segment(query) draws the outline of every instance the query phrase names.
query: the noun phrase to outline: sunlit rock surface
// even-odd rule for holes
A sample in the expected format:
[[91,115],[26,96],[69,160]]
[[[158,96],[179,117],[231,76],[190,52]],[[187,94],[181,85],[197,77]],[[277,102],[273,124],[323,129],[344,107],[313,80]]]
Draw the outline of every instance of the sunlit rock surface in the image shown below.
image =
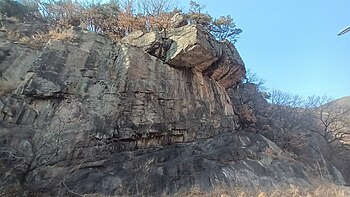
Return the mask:
[[[206,189],[210,189],[221,184],[233,186],[258,187],[276,187],[289,183],[303,185],[307,184],[308,179],[302,165],[284,153],[277,145],[258,134],[241,131],[240,117],[225,89],[235,86],[245,74],[244,65],[238,53],[231,43],[217,41],[199,26],[185,26],[167,32],[167,36],[157,33],[135,32],[117,43],[106,36],[90,33],[80,33],[76,42],[49,41],[42,50],[36,50],[8,41],[5,35],[0,33],[0,69],[1,73],[0,124],[0,147],[4,150],[20,150],[27,159],[43,150],[38,148],[43,144],[46,149],[42,154],[48,153],[52,148],[57,149],[51,163],[37,167],[26,176],[26,184],[32,191],[55,195],[92,194],[150,196],[173,193],[197,185]],[[4,151],[0,157],[3,164],[1,178],[5,176],[5,171],[11,169],[15,163]]]

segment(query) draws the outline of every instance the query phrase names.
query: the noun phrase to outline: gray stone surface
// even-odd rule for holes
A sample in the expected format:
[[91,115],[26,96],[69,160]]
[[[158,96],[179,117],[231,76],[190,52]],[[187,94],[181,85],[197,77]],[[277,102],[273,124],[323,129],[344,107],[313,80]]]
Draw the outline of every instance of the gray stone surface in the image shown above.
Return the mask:
[[215,80],[221,86],[225,88],[233,87],[236,83],[240,81],[245,74],[245,69],[244,64],[233,44],[228,42],[220,42],[218,41],[200,25],[192,25],[168,30],[166,36],[156,32],[144,33],[140,31],[137,31],[128,36],[123,38],[122,42],[138,47],[142,48],[149,53],[159,58],[163,58],[164,62],[176,68],[185,68],[190,69],[194,72],[199,72]]
[[[211,189],[217,186],[244,187],[253,188],[266,187],[275,188],[291,184],[304,186],[309,184],[306,174],[302,166],[292,159],[283,158],[283,152],[271,142],[260,135],[241,132],[220,134],[213,138],[189,143],[173,144],[168,146],[149,149],[144,149],[128,152],[113,153],[99,152],[97,156],[87,160],[83,165],[77,166],[70,177],[65,182],[69,189],[77,193],[101,193],[106,195],[159,196],[163,194],[172,194],[182,190],[186,190],[196,185],[204,189]],[[49,168],[42,171],[40,177],[31,177],[32,179],[41,180],[36,182],[35,187],[39,190],[53,187],[50,181],[52,176],[59,180],[63,179],[64,173],[57,176],[56,172]],[[68,171],[67,167],[61,167],[60,171]],[[91,152],[98,147],[91,147]]]
[[330,170],[330,172],[334,182],[338,185],[346,185],[346,183],[340,171],[334,166],[332,166]]
[[[155,56],[157,35],[145,34],[138,32],[120,42],[115,42],[105,36],[91,33],[80,34],[78,43],[49,41],[42,50],[32,50],[9,42],[4,38],[0,38],[1,77],[0,81],[6,88],[10,84],[15,84],[0,96],[0,149],[7,150],[0,153],[1,170],[11,168],[23,160],[10,159],[9,152],[30,161],[35,168],[28,172],[25,177],[26,187],[37,192],[65,195],[97,193],[118,195],[149,196],[168,194],[197,185],[207,189],[222,184],[233,186],[262,187],[266,186],[277,187],[283,184],[307,184],[308,180],[302,165],[286,155],[272,142],[257,134],[236,131],[240,123],[225,88],[234,85],[245,73],[244,65],[233,45],[226,43],[219,43],[196,26],[185,26],[170,33],[171,47],[160,54]],[[4,55],[9,48],[11,55]],[[5,178],[2,172],[0,178]]]
[[176,13],[171,19],[171,27],[173,28],[177,28],[182,27],[188,24],[188,19],[184,14],[180,13]]

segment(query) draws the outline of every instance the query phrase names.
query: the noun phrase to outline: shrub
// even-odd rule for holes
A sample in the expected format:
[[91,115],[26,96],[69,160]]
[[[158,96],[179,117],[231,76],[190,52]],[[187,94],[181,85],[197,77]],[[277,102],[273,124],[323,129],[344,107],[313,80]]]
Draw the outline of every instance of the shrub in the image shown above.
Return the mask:
[[210,27],[210,31],[217,39],[221,41],[224,40],[228,40],[234,43],[238,40],[236,38],[242,31],[242,30],[238,28],[236,28],[236,24],[233,21],[232,17],[229,15],[227,16],[222,16],[218,19],[216,19],[212,22]]
[[[168,30],[173,23],[172,18],[175,14],[182,11],[175,8],[173,0],[127,0],[125,1],[111,0],[105,3],[95,3],[91,1],[82,2],[69,0],[18,0],[0,0],[0,15],[7,17],[13,17],[30,22],[34,21],[33,19],[45,22],[52,27],[62,29],[66,29],[75,26],[79,26],[90,31],[104,33],[113,38],[121,38],[137,30],[145,31],[145,32],[154,30],[159,31],[163,31],[165,36]],[[190,9],[187,14],[188,21],[193,24],[200,24],[215,36],[220,41],[226,39],[233,42],[236,42],[236,36],[241,33],[240,29],[236,28],[235,24],[230,16],[221,17],[214,20],[208,13],[201,13],[205,7],[191,0],[190,5]]]
[[237,28],[235,23],[234,23],[233,19],[230,15],[224,16],[222,16],[217,19],[213,19],[209,14],[205,14],[201,12],[204,8],[205,7],[199,4],[194,1],[191,1],[190,4],[189,19],[191,24],[199,24],[208,29],[209,32],[220,41],[227,40],[234,43],[237,41],[237,37],[242,31],[241,29]]

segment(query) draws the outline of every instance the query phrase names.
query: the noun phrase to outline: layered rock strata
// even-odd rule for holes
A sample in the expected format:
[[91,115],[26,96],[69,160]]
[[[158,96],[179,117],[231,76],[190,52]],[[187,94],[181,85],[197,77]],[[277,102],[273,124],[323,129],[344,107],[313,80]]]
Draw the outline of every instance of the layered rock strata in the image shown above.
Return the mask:
[[[185,26],[166,32],[168,34],[135,32],[118,43],[105,36],[91,33],[82,33],[76,36],[75,42],[67,42],[51,40],[40,50],[36,50],[12,43],[0,31],[0,69],[1,73],[0,124],[0,145],[3,151],[0,159],[5,169],[11,169],[11,165],[24,161],[32,162],[23,170],[22,179],[32,190],[47,193],[65,195],[99,193],[110,195],[157,195],[174,192],[195,185],[199,185],[207,189],[223,183],[235,186],[259,186],[266,185],[275,186],[283,183],[304,184],[307,179],[302,166],[292,159],[287,157],[274,143],[257,134],[237,133],[240,123],[226,90],[238,83],[245,74],[244,64],[234,46],[230,43],[217,41],[200,26]],[[10,154],[21,156],[23,160],[10,160]]]

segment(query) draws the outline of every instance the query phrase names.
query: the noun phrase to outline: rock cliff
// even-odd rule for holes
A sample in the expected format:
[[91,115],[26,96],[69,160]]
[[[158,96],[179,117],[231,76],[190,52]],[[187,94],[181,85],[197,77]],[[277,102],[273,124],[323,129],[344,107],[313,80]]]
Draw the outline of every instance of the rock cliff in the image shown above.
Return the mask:
[[[99,193],[109,195],[125,195],[148,196],[168,194],[197,185],[207,190],[221,184],[249,187],[276,187],[286,184],[307,184],[308,179],[302,165],[286,154],[275,144],[258,134],[241,131],[241,115],[236,111],[226,90],[235,87],[245,75],[244,64],[232,43],[216,41],[212,36],[199,26],[185,26],[168,31],[166,35],[154,32],[149,33],[135,32],[120,41],[114,41],[104,35],[78,32],[74,41],[49,40],[42,49],[34,49],[9,41],[5,34],[0,31],[0,121],[0,146],[2,150],[0,157],[2,165],[0,177],[4,180],[14,177],[19,177],[19,183],[29,191],[55,195],[71,195]],[[15,164],[21,168],[12,171]]]

